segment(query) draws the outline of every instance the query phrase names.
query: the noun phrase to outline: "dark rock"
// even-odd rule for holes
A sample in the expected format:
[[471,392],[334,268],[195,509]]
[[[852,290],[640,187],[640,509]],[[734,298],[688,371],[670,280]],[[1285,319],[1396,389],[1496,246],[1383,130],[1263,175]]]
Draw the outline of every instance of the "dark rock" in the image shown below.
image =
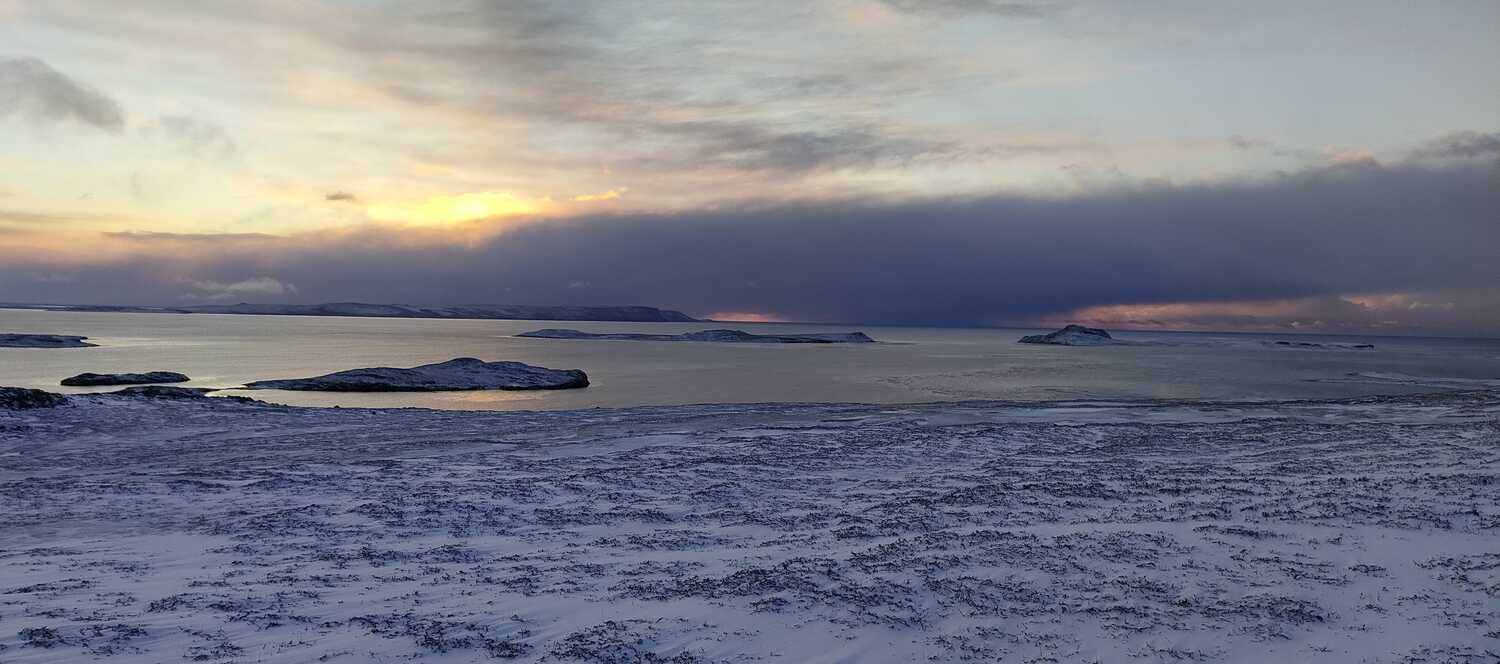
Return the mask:
[[85,342],[86,336],[40,334],[0,334],[0,348],[68,348],[93,347],[97,345]]
[[1351,344],[1277,340],[1268,343],[1274,347],[1309,349],[1356,350],[1373,350],[1375,345],[1367,343],[1355,343]]
[[66,396],[35,389],[11,387],[0,387],[0,409],[10,409],[14,410],[44,408],[54,407],[67,403],[68,399]]
[[104,395],[134,398],[160,400],[201,400],[212,399],[216,401],[222,400],[246,403],[263,403],[249,397],[235,396],[210,397],[209,394],[217,390],[206,388],[190,388],[160,385],[140,385],[104,393]]
[[153,372],[112,374],[82,373],[62,380],[60,385],[69,386],[90,386],[133,385],[184,382],[190,380],[188,376],[180,373],[164,371],[151,371]]
[[106,393],[112,395],[158,399],[192,399],[207,398],[207,394],[213,390],[205,388],[187,388],[171,386],[145,385],[126,388]]

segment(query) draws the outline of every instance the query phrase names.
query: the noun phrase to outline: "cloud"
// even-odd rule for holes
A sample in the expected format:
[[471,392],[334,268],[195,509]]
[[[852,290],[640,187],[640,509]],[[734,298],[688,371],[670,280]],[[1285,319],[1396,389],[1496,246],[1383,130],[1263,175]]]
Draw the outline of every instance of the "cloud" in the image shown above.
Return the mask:
[[506,192],[471,192],[449,196],[437,196],[421,200],[372,204],[366,208],[366,214],[372,219],[385,222],[425,225],[442,225],[482,219],[534,214],[547,207],[550,200],[531,200]]
[[0,59],[0,116],[18,114],[36,120],[55,121],[70,120],[112,132],[119,132],[124,127],[124,115],[118,103],[104,94],[59,72],[40,60],[33,58]]
[[279,240],[283,236],[261,233],[182,233],[135,230],[104,232],[105,237],[134,242],[151,243],[183,242],[208,243]]
[[1065,7],[1064,3],[1043,1],[1039,2],[1021,2],[1001,0],[881,0],[884,4],[898,11],[909,13],[947,14],[951,15],[986,14],[1012,18],[1035,18],[1048,16]]
[[264,295],[279,296],[297,293],[297,289],[293,284],[285,283],[270,277],[254,277],[231,283],[225,283],[213,281],[194,281],[189,285],[198,292],[188,294],[187,298],[202,297],[209,299],[224,300],[248,296]]
[[[888,203],[863,201],[728,208],[671,214],[614,214],[521,225],[465,242],[422,241],[410,232],[385,229],[286,239],[274,250],[219,242],[209,251],[153,254],[87,265],[40,264],[17,255],[0,262],[0,274],[17,273],[0,288],[0,300],[167,301],[177,296],[163,274],[189,274],[194,280],[230,283],[269,273],[300,286],[285,295],[305,301],[353,300],[419,302],[645,303],[700,313],[736,311],[794,320],[940,325],[982,325],[1038,319],[1105,305],[1306,300],[1324,308],[1329,317],[1359,305],[1345,296],[1374,293],[1423,293],[1419,302],[1455,302],[1454,309],[1404,309],[1406,325],[1434,322],[1500,331],[1500,302],[1454,296],[1500,282],[1492,248],[1500,245],[1500,163],[1464,162],[1329,165],[1281,176],[1214,184],[1129,186],[1072,197],[997,196]],[[76,284],[31,284],[24,274],[78,272]]]
[[74,216],[21,210],[0,209],[0,222],[9,225],[52,225],[70,222],[76,220]]
[[1052,324],[1077,323],[1115,328],[1187,330],[1297,331],[1301,332],[1348,333],[1375,331],[1495,331],[1500,323],[1500,294],[1482,289],[1458,290],[1438,293],[1385,293],[1369,295],[1325,296],[1270,300],[1108,305],[1095,306],[1044,318]]
[[328,193],[324,197],[325,201],[332,202],[358,204],[360,201],[356,195],[345,191],[337,191]]
[[1500,133],[1484,133],[1472,131],[1465,131],[1449,134],[1432,140],[1415,151],[1415,156],[1422,158],[1471,158],[1500,157]]
[[574,196],[573,199],[576,202],[599,202],[617,200],[621,198],[629,188],[621,188],[619,189],[611,189],[602,193],[594,194],[585,194]]
[[240,149],[238,145],[223,127],[187,116],[174,116],[159,117],[158,124],[165,134],[190,156],[217,161],[228,161],[239,155]]

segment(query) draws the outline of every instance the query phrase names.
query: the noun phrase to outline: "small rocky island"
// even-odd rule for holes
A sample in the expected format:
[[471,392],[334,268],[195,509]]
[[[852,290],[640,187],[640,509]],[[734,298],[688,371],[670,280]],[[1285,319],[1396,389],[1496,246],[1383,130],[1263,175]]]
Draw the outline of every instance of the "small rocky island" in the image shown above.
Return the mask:
[[1114,339],[1106,330],[1070,324],[1059,330],[1045,334],[1023,336],[1018,343],[1076,346],[1116,345],[1124,342]]
[[187,376],[180,373],[167,371],[151,371],[142,373],[119,373],[115,374],[83,373],[62,380],[60,384],[66,386],[101,386],[124,385],[140,385],[185,382],[191,379]]
[[0,348],[70,348],[93,347],[98,345],[84,341],[89,337],[84,336],[41,334],[22,334],[0,333]]
[[873,339],[861,332],[812,334],[763,335],[728,329],[713,329],[674,335],[630,333],[592,333],[571,329],[549,328],[518,334],[517,337],[556,339],[591,340],[676,341],[805,344],[860,343],[874,343]]
[[375,392],[493,390],[545,390],[582,388],[590,385],[586,373],[577,369],[554,369],[507,361],[487,362],[473,358],[458,358],[452,360],[409,368],[379,367],[347,370],[309,378],[264,380],[248,383],[245,389],[271,389],[303,391]]
[[1278,340],[1267,342],[1267,345],[1277,348],[1348,350],[1375,350],[1375,345],[1368,343],[1333,343]]

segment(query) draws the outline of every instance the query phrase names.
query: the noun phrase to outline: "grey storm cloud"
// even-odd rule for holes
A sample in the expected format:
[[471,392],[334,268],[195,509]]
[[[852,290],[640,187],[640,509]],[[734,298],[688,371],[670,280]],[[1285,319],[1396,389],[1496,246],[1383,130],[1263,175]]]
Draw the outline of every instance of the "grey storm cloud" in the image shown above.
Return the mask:
[[[769,311],[791,319],[901,324],[972,325],[1040,317],[1102,304],[1318,298],[1358,293],[1480,291],[1500,286],[1500,268],[1492,254],[1500,242],[1500,160],[1452,163],[1365,163],[1317,168],[1274,178],[1218,184],[1144,186],[1069,197],[998,196],[885,204],[835,203],[568,219],[524,225],[477,244],[415,242],[391,230],[280,240],[273,246],[201,241],[189,259],[168,251],[111,263],[88,265],[29,265],[23,260],[0,269],[0,300],[162,302],[177,296],[174,284],[152,281],[158,273],[191,274],[194,280],[230,283],[260,275],[299,285],[299,301],[362,300],[431,303],[642,303],[693,311]],[[26,273],[77,273],[72,283],[24,283]],[[1487,325],[1500,328],[1491,308]]]
[[124,124],[123,113],[117,102],[95,89],[73,79],[35,58],[0,59],[0,115],[20,114],[36,120],[71,120],[109,131],[120,131]]
[[1500,156],[1500,133],[1484,133],[1472,131],[1463,131],[1440,137],[1429,142],[1414,152],[1417,156],[1429,158],[1479,158]]

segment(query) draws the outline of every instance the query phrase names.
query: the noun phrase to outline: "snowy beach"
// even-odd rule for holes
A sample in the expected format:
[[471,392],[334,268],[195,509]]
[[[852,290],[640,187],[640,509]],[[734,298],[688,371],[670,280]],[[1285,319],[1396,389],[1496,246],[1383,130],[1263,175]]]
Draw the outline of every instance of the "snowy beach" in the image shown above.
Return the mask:
[[1493,662],[1500,643],[1500,405],[1492,392],[1458,393],[1301,402],[981,402],[900,406],[771,404],[515,412],[290,408],[218,399],[158,400],[76,395],[57,408],[0,411],[0,662],[363,662],[434,661],[678,662],[1147,661]]

